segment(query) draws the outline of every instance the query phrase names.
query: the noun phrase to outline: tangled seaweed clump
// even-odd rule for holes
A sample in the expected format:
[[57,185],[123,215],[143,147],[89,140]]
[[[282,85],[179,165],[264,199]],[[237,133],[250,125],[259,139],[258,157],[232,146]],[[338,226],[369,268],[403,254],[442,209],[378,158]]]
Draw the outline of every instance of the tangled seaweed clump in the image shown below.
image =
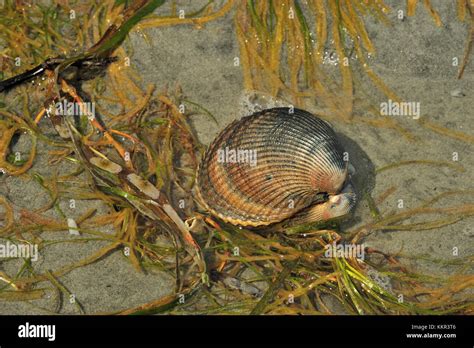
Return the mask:
[[[204,106],[188,99],[179,86],[159,91],[152,85],[145,86],[128,59],[131,53],[124,35],[130,31],[139,32],[147,42],[146,29],[188,24],[198,28],[233,11],[240,49],[245,88],[291,99],[294,105],[303,107],[309,98],[316,98],[339,120],[392,129],[412,139],[410,132],[391,118],[354,116],[353,106],[356,78],[351,63],[356,61],[378,89],[393,100],[400,99],[371,69],[366,57],[376,52],[362,19],[369,14],[385,24],[390,9],[381,1],[309,1],[302,4],[297,0],[225,2],[219,9],[211,2],[182,19],[173,3],[167,16],[152,13],[163,1],[137,1],[132,7],[123,1],[85,1],[73,6],[58,0],[49,6],[29,6],[7,1],[0,15],[3,79],[24,73],[22,66],[37,66],[42,75],[17,86],[0,100],[0,166],[3,170],[2,178],[16,176],[35,182],[47,193],[48,203],[35,210],[22,209],[0,194],[2,208],[0,236],[14,243],[36,244],[44,255],[52,245],[101,241],[105,245],[83,259],[52,270],[39,271],[29,259],[22,260],[16,273],[1,272],[0,300],[29,301],[43,298],[51,291],[58,295],[56,308],[42,308],[48,312],[61,312],[60,297],[73,294],[61,283],[61,278],[72,271],[92,264],[117,251],[126,251],[128,260],[138,272],[164,271],[175,278],[174,293],[132,308],[117,310],[115,314],[173,313],[232,314],[418,314],[473,313],[472,302],[465,292],[473,286],[474,278],[462,271],[448,278],[418,274],[399,261],[399,255],[392,255],[364,246],[364,237],[376,231],[398,230],[429,230],[452,224],[474,215],[474,205],[466,204],[437,208],[436,203],[448,196],[461,194],[453,191],[441,193],[418,207],[398,213],[380,211],[378,206],[398,188],[391,187],[378,197],[364,196],[373,217],[359,226],[347,229],[338,223],[303,226],[266,234],[221,223],[200,210],[192,197],[196,171],[204,146],[197,140],[189,118],[198,113],[213,117]],[[51,112],[51,104],[64,101],[82,105],[91,101],[96,107],[94,116],[86,112],[77,118],[59,117]],[[103,202],[108,208],[104,214],[93,207],[75,218],[73,225],[61,202],[83,201]],[[322,67],[329,38],[338,58],[339,80],[333,80]],[[419,123],[436,133],[472,144],[472,136],[439,126],[422,118]],[[461,165],[427,160],[395,163],[379,169],[378,173],[408,165],[426,165],[464,171]],[[355,255],[327,256],[332,247],[347,243],[364,248],[365,258]],[[27,158],[15,158],[12,147],[26,133],[30,139]],[[49,173],[36,169],[35,162],[44,148],[47,153]],[[458,18],[465,21],[472,6],[466,1],[457,1]],[[428,0],[424,4],[438,27],[442,20]],[[407,15],[414,16],[417,1],[407,0]],[[67,233],[62,239],[43,238],[44,232]],[[78,297],[76,312],[85,313]],[[73,240],[67,234],[71,229],[79,233]],[[59,56],[58,60],[43,65],[46,59]],[[473,264],[471,257],[457,263]],[[103,232],[106,227],[113,227],[113,233]],[[342,64],[345,58],[352,59],[349,65]],[[366,106],[374,117],[374,106]],[[15,57],[22,62],[19,68],[15,63]],[[73,12],[77,20],[68,20]]]

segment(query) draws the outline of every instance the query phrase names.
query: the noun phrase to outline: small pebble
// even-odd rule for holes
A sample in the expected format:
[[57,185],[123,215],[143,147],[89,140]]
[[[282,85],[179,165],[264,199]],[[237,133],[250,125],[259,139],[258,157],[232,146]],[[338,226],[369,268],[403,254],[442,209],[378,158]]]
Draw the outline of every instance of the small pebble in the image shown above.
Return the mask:
[[77,224],[74,219],[68,217],[67,222],[69,230],[69,234],[72,235],[80,235]]
[[455,89],[451,91],[450,94],[453,97],[458,97],[460,98],[465,96],[465,94],[460,90],[462,89]]

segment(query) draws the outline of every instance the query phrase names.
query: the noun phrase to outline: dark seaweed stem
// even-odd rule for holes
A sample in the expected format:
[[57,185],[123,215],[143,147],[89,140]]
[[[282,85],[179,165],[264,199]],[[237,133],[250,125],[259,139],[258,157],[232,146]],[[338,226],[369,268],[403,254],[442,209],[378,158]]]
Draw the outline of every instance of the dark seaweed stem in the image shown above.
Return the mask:
[[25,72],[0,82],[0,93],[8,90],[16,86],[32,79],[42,74],[53,66],[53,64],[49,63],[50,59],[41,64]]
[[[48,70],[55,70],[58,75],[66,70],[69,66],[75,66],[81,69],[88,69],[92,67],[104,67],[115,59],[109,57],[114,50],[121,45],[132,28],[142,19],[164,3],[164,0],[139,0],[123,10],[123,20],[121,24],[115,23],[110,26],[100,40],[86,52],[76,56],[68,58],[49,58],[41,64],[25,72],[0,82],[0,93],[4,92],[36,77]],[[97,76],[97,74],[85,74],[81,72],[82,76],[88,76],[90,77]],[[119,5],[122,1],[116,1]]]
[[[13,77],[0,82],[0,93],[5,92],[21,84],[31,80],[41,75],[48,70],[54,70],[65,61],[65,58],[50,58],[39,65],[27,71]],[[117,57],[96,58],[92,57],[74,62],[73,66],[78,68],[80,72],[80,79],[85,80],[98,76],[97,71],[106,68],[111,63],[115,61]]]

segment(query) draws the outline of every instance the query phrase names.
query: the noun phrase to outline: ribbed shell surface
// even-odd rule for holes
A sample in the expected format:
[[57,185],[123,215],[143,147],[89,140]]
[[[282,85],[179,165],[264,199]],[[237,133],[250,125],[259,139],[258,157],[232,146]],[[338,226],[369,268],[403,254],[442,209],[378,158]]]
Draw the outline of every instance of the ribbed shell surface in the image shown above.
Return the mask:
[[338,193],[347,175],[347,166],[343,158],[343,151],[337,141],[335,133],[326,122],[305,111],[297,109],[292,112],[287,108],[274,108],[255,113],[232,123],[223,130],[209,147],[198,169],[197,189],[200,200],[211,213],[228,222],[244,226],[262,226],[278,222],[288,218],[311,204],[317,195],[322,192]]

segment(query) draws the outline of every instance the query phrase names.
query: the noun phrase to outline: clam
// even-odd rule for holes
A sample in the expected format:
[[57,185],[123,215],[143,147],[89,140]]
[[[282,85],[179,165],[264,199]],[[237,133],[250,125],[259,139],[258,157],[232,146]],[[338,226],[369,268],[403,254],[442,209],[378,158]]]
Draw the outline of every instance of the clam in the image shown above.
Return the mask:
[[328,220],[348,214],[355,204],[355,196],[348,178],[348,162],[344,161],[343,150],[338,141],[335,133],[329,124],[316,116],[303,110],[282,107],[263,110],[234,122],[225,128],[210,145],[199,166],[197,177],[197,191],[198,201],[213,215],[224,221],[235,225],[256,227],[266,226],[286,220],[294,221],[298,224]]

